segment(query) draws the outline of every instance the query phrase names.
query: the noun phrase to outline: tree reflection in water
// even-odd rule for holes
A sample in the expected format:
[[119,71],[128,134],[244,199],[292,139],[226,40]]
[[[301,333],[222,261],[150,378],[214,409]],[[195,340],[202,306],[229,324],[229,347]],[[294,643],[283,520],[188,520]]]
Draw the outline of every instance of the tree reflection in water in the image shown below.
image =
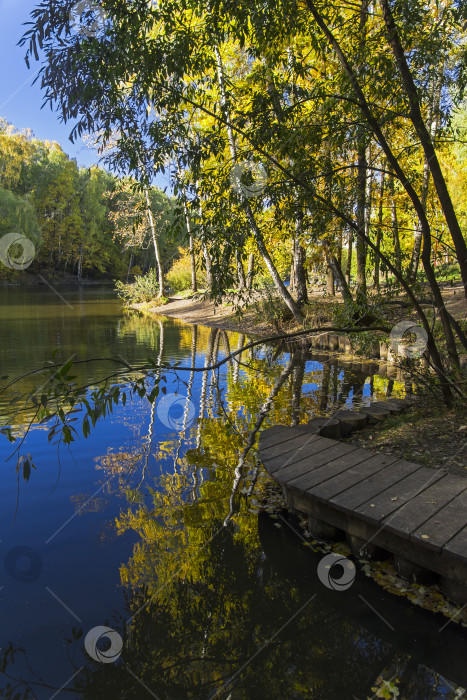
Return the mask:
[[[317,578],[316,566],[323,554],[305,546],[287,525],[287,518],[254,513],[254,500],[268,499],[269,479],[258,463],[255,447],[260,430],[275,423],[298,424],[313,415],[327,413],[351,397],[362,393],[367,377],[361,372],[341,368],[332,359],[320,367],[301,346],[295,346],[289,354],[277,356],[273,347],[235,357],[224,380],[212,369],[202,374],[198,395],[198,420],[189,426],[189,403],[194,400],[194,371],[184,381],[185,400],[180,430],[158,444],[154,427],[158,409],[151,406],[146,436],[137,454],[125,452],[103,456],[99,465],[106,476],[116,474],[109,486],[127,501],[113,522],[119,536],[131,531],[136,537],[131,558],[119,568],[127,608],[107,623],[121,634],[125,642],[122,657],[114,664],[96,663],[81,654],[84,631],[75,631],[68,641],[71,674],[77,672],[65,691],[70,696],[84,699],[185,698],[372,698],[375,686],[398,679],[401,697],[427,699],[455,697],[453,688],[443,676],[458,684],[467,684],[462,658],[466,650],[465,640],[453,624],[439,635],[440,620],[413,610],[411,606],[382,592],[360,574],[348,592],[328,591]],[[192,367],[202,348],[205,368],[213,364],[221,352],[228,353],[229,338],[219,330],[192,327],[186,339]],[[30,678],[25,684],[13,682],[5,697],[39,697],[33,693],[47,688],[46,680]],[[13,678],[12,650],[3,651],[2,671]],[[160,360],[164,352],[164,333],[162,323],[157,334]],[[393,630],[362,601],[392,621]],[[319,383],[320,391],[304,392],[305,384]],[[138,475],[130,489],[128,475]]]

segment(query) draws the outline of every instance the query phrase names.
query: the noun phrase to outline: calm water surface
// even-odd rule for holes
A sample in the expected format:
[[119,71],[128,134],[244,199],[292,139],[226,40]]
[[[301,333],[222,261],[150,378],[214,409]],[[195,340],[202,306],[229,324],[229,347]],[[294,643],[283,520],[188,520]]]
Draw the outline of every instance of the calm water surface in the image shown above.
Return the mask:
[[[47,442],[47,425],[32,426],[20,454],[31,453],[36,467],[28,483],[17,479],[13,447],[1,436],[0,573],[0,697],[102,699],[239,698],[373,698],[384,682],[398,684],[401,698],[456,698],[467,684],[465,635],[457,627],[381,590],[358,569],[355,582],[346,592],[327,589],[319,580],[316,567],[324,555],[305,546],[281,515],[258,512],[257,504],[269,492],[268,481],[247,444],[262,409],[265,426],[303,422],[314,415],[326,415],[339,405],[355,405],[385,396],[388,391],[402,395],[404,388],[373,367],[342,364],[328,356],[313,356],[299,351],[280,353],[261,345],[215,371],[164,373],[166,391],[152,408],[146,397],[117,405],[111,416],[99,421],[88,439],[80,438],[67,447]],[[89,384],[116,371],[116,364],[99,358],[123,358],[130,366],[151,357],[172,365],[206,367],[246,342],[244,337],[166,319],[151,319],[125,314],[109,288],[58,288],[63,300],[46,289],[0,288],[0,374],[13,377],[43,366],[57,349],[56,361],[93,359],[72,369],[78,383]],[[21,436],[35,414],[19,400],[11,424]],[[12,389],[0,396],[2,425],[11,411]],[[48,377],[25,377],[16,389],[27,393]]]

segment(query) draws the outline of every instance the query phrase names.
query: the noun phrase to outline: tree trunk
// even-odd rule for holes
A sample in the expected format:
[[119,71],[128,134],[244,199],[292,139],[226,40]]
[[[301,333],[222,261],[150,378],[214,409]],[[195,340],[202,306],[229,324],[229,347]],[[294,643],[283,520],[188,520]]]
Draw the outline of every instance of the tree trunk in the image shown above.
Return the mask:
[[308,301],[306,279],[306,273],[305,269],[306,255],[305,250],[301,242],[303,231],[303,216],[299,215],[296,221],[295,227],[294,246],[293,257],[294,289],[298,306],[301,306]]
[[[430,125],[430,135],[434,144],[438,129],[439,113],[439,109],[441,97],[442,79],[438,74],[434,79],[432,98],[427,118]],[[414,282],[416,278],[418,270],[422,240],[422,231],[419,223],[414,234],[414,240],[410,264],[407,273],[408,278],[410,282]],[[425,212],[427,203],[429,188],[430,174],[429,163],[425,157],[420,199]],[[442,69],[444,71],[444,64]]]
[[84,254],[83,248],[83,244],[81,243],[78,261],[77,275],[78,279],[81,279],[82,275],[83,258]]
[[[366,198],[365,221],[365,232],[367,237],[370,237],[371,227],[372,201],[373,175],[373,172],[367,168],[366,189]],[[368,147],[367,160],[367,167],[369,162],[371,162],[371,149],[372,148]],[[365,250],[367,255],[367,247],[365,243]]]
[[235,253],[237,272],[238,282],[238,286],[240,290],[245,290],[246,286],[246,282],[244,270],[240,252],[237,249]]
[[203,254],[205,262],[206,274],[206,280],[208,289],[212,289],[212,267],[210,254],[207,248],[206,243],[202,243]]
[[[299,307],[294,300],[283,283],[265,244],[264,238],[258,226],[252,209],[246,197],[241,193],[239,194],[241,205],[247,218],[259,251],[272,278],[280,296],[291,312],[297,323],[302,324],[304,319]],[[230,120],[230,112],[228,106],[225,87],[225,80],[221,56],[218,47],[214,45],[214,50],[216,58],[218,83],[221,107],[225,115],[229,145],[233,166],[237,160],[236,145],[233,131]]]
[[326,270],[326,290],[327,294],[331,296],[335,296],[334,285],[334,276],[333,271],[331,266],[329,265]]
[[190,233],[189,240],[190,266],[191,266],[191,288],[194,293],[198,291],[197,281],[196,266],[196,262],[193,237]]
[[374,287],[378,292],[380,289],[380,258],[379,254],[380,250],[382,236],[383,216],[383,203],[385,180],[385,174],[381,172],[380,192],[378,212],[378,220],[376,240],[376,245],[377,251],[375,255],[374,274]]
[[[358,101],[360,109],[386,157],[389,165],[404,187],[420,220],[423,234],[424,247],[431,251],[431,232],[429,223],[419,198],[388,143],[377,119],[373,114],[367,101],[357,78],[357,73],[349,61],[312,0],[305,0],[310,12],[334,51],[346,74]],[[427,319],[420,305],[405,281],[401,278],[405,290],[409,293],[428,337],[428,350],[433,362],[441,387],[446,404],[451,406],[452,398],[452,390],[446,379],[440,354]],[[422,253],[422,258],[429,282],[442,323],[447,345],[449,356],[454,367],[459,369],[459,361],[449,320],[444,308],[444,302],[431,266]],[[356,225],[354,229],[358,237],[362,237],[362,230]],[[389,269],[394,268],[386,257],[385,262]]]
[[164,285],[164,278],[157,235],[156,233],[148,188],[145,188],[145,195],[147,207],[147,211],[152,239],[155,255],[158,274],[159,289],[158,298],[163,297],[165,292]]
[[247,275],[246,282],[248,291],[249,290],[251,290],[253,285],[254,271],[254,253],[250,253],[248,262]]
[[342,221],[340,226],[339,228],[336,258],[338,262],[339,266],[342,266],[342,257],[343,235],[344,225]]
[[[360,230],[365,231],[366,225],[366,187],[367,171],[366,148],[362,142],[358,149],[357,182],[357,200],[356,223]],[[365,240],[358,236],[356,244],[357,266],[357,302],[366,304],[366,261],[367,253]]]
[[184,196],[183,200],[183,204],[185,223],[189,239],[189,252],[190,256],[191,276],[191,288],[193,292],[197,292],[196,262],[195,255],[194,246],[194,242],[192,234],[191,223],[187,206],[185,196]]
[[[370,205],[367,193],[368,184],[367,159],[366,149],[367,145],[367,140],[365,134],[360,128],[358,137],[357,176],[356,221],[358,228],[368,236],[367,213]],[[357,302],[366,306],[366,297],[367,293],[366,284],[366,270],[367,246],[365,240],[359,236],[356,242],[357,274],[357,285],[356,296]],[[358,45],[360,65],[364,66],[366,62],[366,29],[368,14],[368,0],[360,0],[359,37]]]
[[334,279],[336,282],[345,302],[350,304],[353,300],[352,295],[343,272],[340,264],[336,257],[329,252],[327,259],[328,260],[328,264],[332,271]]
[[352,231],[349,231],[348,246],[347,252],[346,275],[346,279],[347,285],[350,285],[351,279],[352,256],[353,235]]
[[391,214],[391,219],[393,238],[396,269],[400,272],[402,271],[402,266],[400,242],[398,224],[397,209],[395,199],[394,179],[391,174],[389,177],[389,187]]
[[410,106],[409,115],[422,145],[444,216],[454,244],[463,282],[465,295],[467,299],[467,245],[464,239],[435,150],[433,142],[422,115],[419,102],[417,89],[404,52],[388,0],[380,0],[381,7],[389,41],[401,75]]

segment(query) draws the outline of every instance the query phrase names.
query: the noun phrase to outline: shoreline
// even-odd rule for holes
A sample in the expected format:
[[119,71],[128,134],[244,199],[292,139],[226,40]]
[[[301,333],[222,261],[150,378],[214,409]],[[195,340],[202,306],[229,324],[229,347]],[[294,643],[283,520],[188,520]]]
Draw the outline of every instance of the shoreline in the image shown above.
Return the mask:
[[[222,330],[243,333],[260,338],[295,331],[300,329],[294,321],[282,322],[281,331],[268,321],[258,322],[258,316],[261,311],[250,308],[240,314],[236,313],[232,304],[222,303],[217,305],[212,301],[189,297],[183,298],[171,297],[166,305],[158,305],[156,300],[147,302],[129,304],[127,308],[152,316],[165,316],[178,319],[186,323],[218,328]],[[453,317],[458,321],[464,318],[467,309],[461,283],[441,283],[446,308]],[[342,303],[342,299],[337,296],[325,298],[319,290],[311,290],[308,294],[310,304],[316,303],[319,316],[316,320],[320,323],[331,322],[332,310],[325,307],[329,304]],[[410,316],[416,319],[413,309],[408,309],[404,314],[403,307],[409,305],[396,300],[394,304],[401,303],[401,316]],[[431,308],[430,300],[423,300],[420,305]]]
[[[114,286],[114,281],[111,279],[97,279],[79,278],[75,276],[53,278],[53,276],[43,275],[47,282],[56,286]],[[41,286],[48,286],[40,279],[39,274],[30,274],[22,278],[14,279],[9,281],[5,280],[0,280],[0,288],[18,287],[27,288]]]
[[273,335],[277,335],[277,331],[272,326],[265,323],[258,323],[252,311],[247,311],[240,317],[229,307],[222,305],[215,305],[213,301],[195,300],[191,298],[181,299],[173,298],[166,305],[156,305],[152,302],[144,302],[131,304],[127,308],[152,316],[164,316],[177,319],[189,324],[217,328],[221,330],[239,333],[260,339]]

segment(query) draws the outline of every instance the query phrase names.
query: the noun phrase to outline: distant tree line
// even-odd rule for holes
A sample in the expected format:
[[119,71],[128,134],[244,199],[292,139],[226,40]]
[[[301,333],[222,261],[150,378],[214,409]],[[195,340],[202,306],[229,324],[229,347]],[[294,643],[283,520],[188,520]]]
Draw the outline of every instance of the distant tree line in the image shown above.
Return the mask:
[[[156,266],[153,239],[157,239],[162,272],[166,272],[180,255],[179,248],[184,232],[173,227],[174,200],[155,187],[148,187],[149,203],[136,191],[132,180],[119,178],[99,166],[79,167],[74,159],[68,157],[58,143],[36,139],[30,130],[19,130],[0,118],[0,237],[12,232],[24,235],[34,243],[36,254],[26,272],[59,277],[126,279],[145,272]],[[19,281],[26,271],[18,271],[0,264],[0,281]],[[149,209],[155,230],[151,231]],[[125,210],[130,214],[125,218]]]

